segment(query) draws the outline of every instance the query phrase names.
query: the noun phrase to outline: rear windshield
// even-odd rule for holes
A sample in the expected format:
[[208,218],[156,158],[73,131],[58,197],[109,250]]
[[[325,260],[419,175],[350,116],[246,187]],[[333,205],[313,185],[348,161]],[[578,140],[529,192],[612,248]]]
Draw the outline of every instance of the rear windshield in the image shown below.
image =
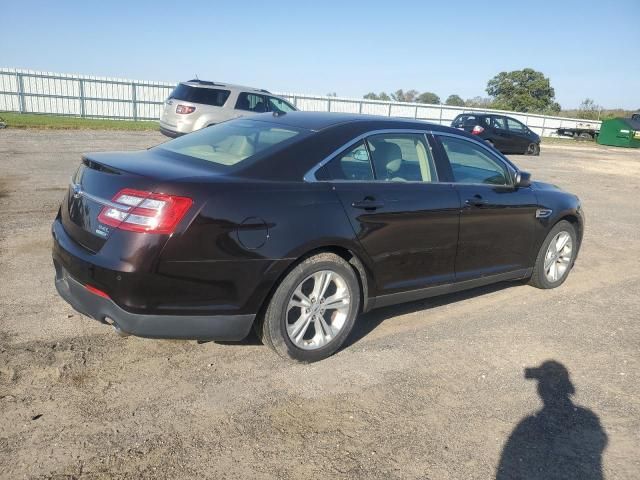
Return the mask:
[[180,83],[173,91],[169,97],[171,99],[181,100],[190,102],[210,105],[219,107],[224,105],[230,94],[229,90],[200,87],[194,87]]
[[225,166],[235,165],[259,153],[277,145],[283,146],[305,131],[294,127],[244,119],[239,119],[218,124],[162,144],[158,148]]
[[473,115],[464,115],[457,117],[454,121],[452,125],[454,127],[463,127],[474,126],[480,123],[480,117]]

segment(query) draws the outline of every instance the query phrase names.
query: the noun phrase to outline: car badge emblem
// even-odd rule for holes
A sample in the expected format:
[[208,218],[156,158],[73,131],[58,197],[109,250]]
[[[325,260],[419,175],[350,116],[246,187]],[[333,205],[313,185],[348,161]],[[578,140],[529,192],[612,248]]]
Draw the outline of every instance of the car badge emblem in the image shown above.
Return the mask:
[[82,194],[82,188],[81,186],[77,184],[73,184],[72,187],[73,193],[73,197],[74,199],[78,199],[81,198]]

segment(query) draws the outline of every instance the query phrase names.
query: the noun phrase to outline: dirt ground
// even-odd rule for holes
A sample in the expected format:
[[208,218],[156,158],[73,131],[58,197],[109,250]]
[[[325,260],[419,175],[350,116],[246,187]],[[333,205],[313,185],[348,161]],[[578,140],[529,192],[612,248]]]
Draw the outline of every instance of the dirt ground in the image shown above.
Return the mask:
[[[640,151],[608,148],[545,146],[539,158],[513,156],[515,162],[538,178],[561,185],[582,197],[587,217],[585,241],[576,267],[563,287],[545,292],[522,284],[501,285],[375,311],[360,318],[348,346],[330,359],[311,365],[289,364],[252,338],[233,344],[119,338],[109,328],[74,312],[55,292],[50,254],[50,225],[82,151],[140,149],[165,140],[155,132],[0,131],[0,478],[235,478],[282,479],[323,478],[435,479],[596,478],[623,479],[640,477],[640,211]],[[525,378],[524,368],[538,366],[548,359],[564,365],[548,364],[541,381]]]

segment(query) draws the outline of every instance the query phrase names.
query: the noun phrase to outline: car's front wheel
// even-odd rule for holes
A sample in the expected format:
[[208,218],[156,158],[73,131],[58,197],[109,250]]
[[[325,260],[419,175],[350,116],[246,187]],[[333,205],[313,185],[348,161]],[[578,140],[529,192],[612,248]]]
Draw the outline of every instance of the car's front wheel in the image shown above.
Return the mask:
[[336,254],[326,252],[307,258],[290,271],[277,287],[268,305],[261,321],[256,325],[258,334],[264,343],[272,348],[281,356],[304,362],[318,361],[332,355],[343,344],[353,327],[360,305],[360,289],[356,274],[350,264]]
[[530,282],[530,284],[538,288],[547,289],[558,287],[565,281],[574,263],[578,245],[577,240],[576,231],[573,225],[567,221],[564,220],[557,223],[548,234],[539,251]]

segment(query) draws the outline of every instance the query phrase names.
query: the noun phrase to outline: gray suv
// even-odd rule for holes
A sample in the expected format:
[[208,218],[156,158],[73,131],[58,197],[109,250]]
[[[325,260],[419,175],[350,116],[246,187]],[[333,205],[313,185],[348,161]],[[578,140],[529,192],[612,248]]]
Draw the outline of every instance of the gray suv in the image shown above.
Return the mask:
[[163,134],[170,137],[177,137],[230,119],[253,114],[268,112],[284,113],[297,110],[290,103],[264,90],[200,80],[190,80],[178,84],[165,102],[163,111],[160,117],[160,129]]

